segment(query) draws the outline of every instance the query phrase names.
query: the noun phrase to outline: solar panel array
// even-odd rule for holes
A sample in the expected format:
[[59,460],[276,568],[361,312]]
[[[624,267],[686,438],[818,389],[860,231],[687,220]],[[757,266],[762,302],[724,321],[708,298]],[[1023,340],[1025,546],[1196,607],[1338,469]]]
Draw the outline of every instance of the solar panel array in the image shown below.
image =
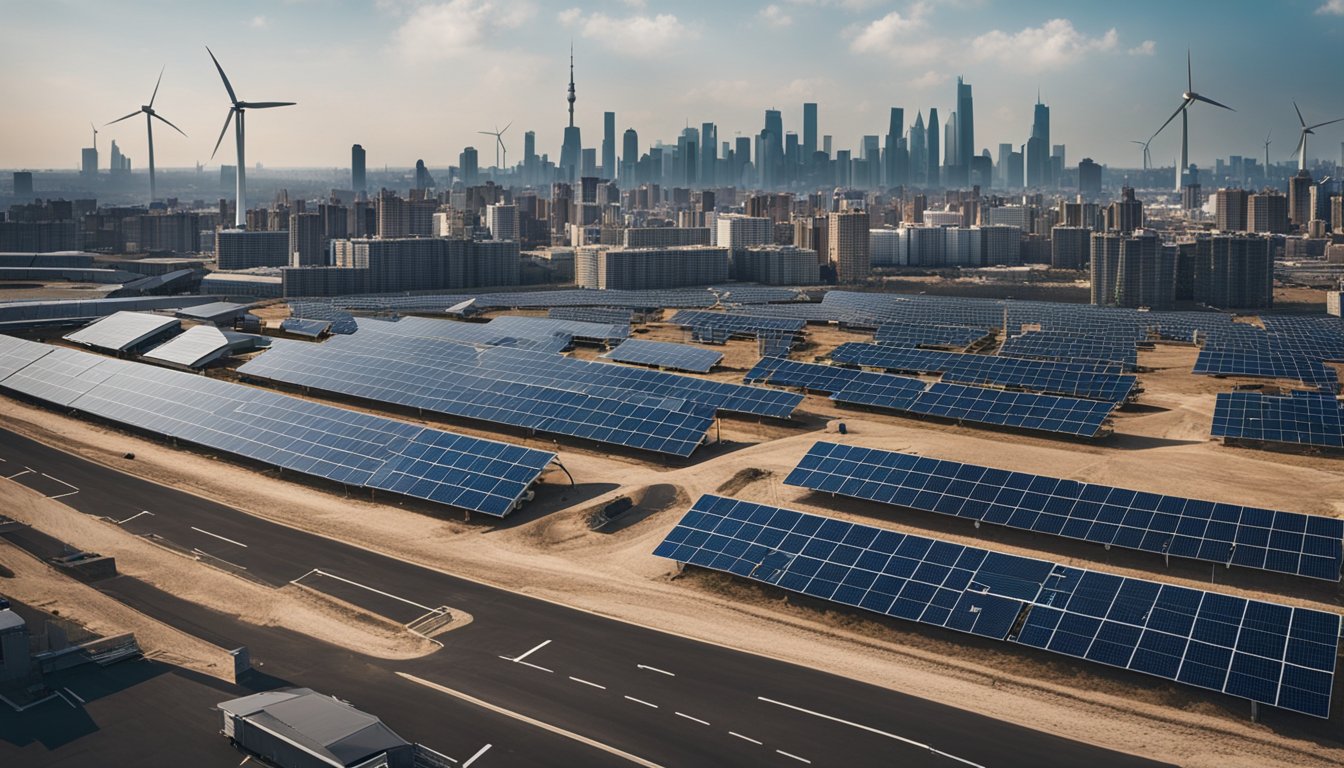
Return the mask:
[[909,322],[885,323],[876,328],[874,339],[877,343],[907,347],[929,347],[963,349],[990,336],[989,330],[964,326],[942,325],[928,325]]
[[1086,437],[1097,437],[1117,404],[1112,402],[999,390],[942,382],[927,385],[920,379],[767,357],[760,361],[743,379],[747,382],[761,382],[827,393],[837,402],[862,405],[968,422]]
[[65,336],[66,340],[82,345],[111,352],[123,352],[154,337],[174,331],[181,327],[181,322],[176,318],[146,313],[127,311],[119,311]]
[[281,331],[295,335],[315,339],[330,331],[332,323],[326,320],[314,320],[292,317],[281,320]]
[[571,346],[572,337],[554,328],[543,328],[535,326],[528,328],[515,327],[509,332],[491,323],[474,323],[415,317],[403,317],[396,321],[378,320],[360,317],[357,322],[359,331],[370,344],[377,341],[371,334],[395,335],[410,338],[436,339],[480,346],[502,346],[524,348],[537,351],[558,353]]
[[330,332],[336,334],[351,334],[357,332],[359,326],[353,315],[347,311],[339,309],[327,302],[290,300],[288,304],[293,317],[311,320],[325,320],[331,323]]
[[708,495],[702,496],[654,550],[656,556],[728,573],[817,598],[886,615],[1027,646],[1158,677],[1318,717],[1328,717],[1341,621],[1335,614],[1076,568],[776,507]]
[[198,325],[144,353],[143,358],[153,361],[193,369],[201,368],[225,356],[234,350],[255,348],[262,338],[223,330],[211,325]]
[[1134,343],[1045,331],[1033,331],[1005,339],[999,352],[1000,356],[1051,360],[1065,362],[1088,361],[1121,364],[1127,372],[1137,368],[1137,350]]
[[1156,494],[862,447],[818,441],[784,482],[813,490],[1111,546],[1339,582],[1344,561],[1344,520]]
[[1230,350],[1207,347],[1201,350],[1194,366],[1193,373],[1218,376],[1238,376],[1296,380],[1329,392],[1337,392],[1340,387],[1336,371],[1320,362],[1297,354],[1289,354],[1243,350]]
[[770,331],[792,333],[801,332],[805,326],[805,321],[786,318],[767,317],[745,314],[691,310],[681,310],[674,314],[669,322],[684,327],[721,329],[733,335],[755,336],[762,332]]
[[605,344],[614,344],[628,337],[630,332],[629,323],[598,323],[557,319],[506,315],[494,318],[485,324],[488,329],[499,334],[534,338],[545,335],[566,335],[573,339]]
[[1326,448],[1344,448],[1344,419],[1339,401],[1333,395],[1311,392],[1295,392],[1287,396],[1269,395],[1257,392],[1232,392],[1217,394],[1211,433],[1217,437]]
[[567,320],[610,325],[630,325],[633,320],[633,310],[626,308],[598,307],[552,307],[547,314],[550,319]]
[[722,360],[723,354],[719,352],[681,344],[637,339],[627,339],[614,349],[606,353],[601,357],[621,362],[652,366],[665,369],[702,373],[706,373]]
[[[386,491],[495,516],[506,516],[555,456],[551,453],[399,422],[206,377],[0,336],[0,388],[152,433],[343,484]],[[291,343],[291,347],[314,348],[319,345]]]
[[1136,376],[1117,373],[1119,366],[1087,363],[1066,363],[898,347],[888,345],[847,342],[834,349],[830,358],[839,363],[916,374],[941,374],[943,381],[971,384],[989,384],[1037,392],[1123,403],[1136,391]]

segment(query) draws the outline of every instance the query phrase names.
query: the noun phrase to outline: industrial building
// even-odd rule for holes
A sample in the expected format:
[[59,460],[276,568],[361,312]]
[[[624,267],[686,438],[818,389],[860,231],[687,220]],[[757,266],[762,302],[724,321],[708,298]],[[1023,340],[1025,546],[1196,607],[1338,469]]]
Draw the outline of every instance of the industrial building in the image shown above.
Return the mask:
[[280,768],[353,768],[357,766],[377,766],[389,768],[414,768],[416,746],[400,737],[378,719],[342,701],[306,688],[293,688],[265,692],[226,701],[217,705],[223,714],[223,733],[233,745]]

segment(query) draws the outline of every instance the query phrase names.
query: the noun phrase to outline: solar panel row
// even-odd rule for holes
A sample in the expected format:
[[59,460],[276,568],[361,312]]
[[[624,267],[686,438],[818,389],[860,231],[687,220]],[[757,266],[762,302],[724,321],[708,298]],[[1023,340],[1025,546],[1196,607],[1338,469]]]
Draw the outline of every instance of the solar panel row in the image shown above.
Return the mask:
[[784,482],[814,490],[1112,546],[1339,582],[1344,561],[1344,520],[1156,494],[861,447],[818,441]]
[[1090,336],[1085,337],[1071,334],[1045,331],[1033,331],[1005,339],[998,354],[1007,357],[1029,358],[1070,362],[1098,362],[1121,364],[1126,371],[1134,371],[1137,366],[1137,350],[1133,343],[1110,341]]
[[762,332],[771,331],[796,333],[802,331],[805,326],[805,321],[794,319],[752,315],[733,312],[714,312],[694,310],[680,310],[668,321],[681,327],[712,328],[724,330],[734,335],[755,336]]
[[1332,394],[1296,392],[1288,396],[1269,395],[1257,392],[1231,392],[1217,394],[1212,426],[1212,435],[1218,437],[1328,448],[1344,448],[1344,422],[1339,401]]
[[630,325],[633,319],[633,311],[628,308],[594,307],[551,307],[548,313],[549,319],[567,320],[610,325]]
[[941,325],[929,325],[910,322],[884,323],[877,328],[873,339],[880,344],[914,347],[933,347],[963,349],[989,336],[989,330],[963,326]]
[[723,359],[723,354],[719,352],[681,344],[637,339],[627,339],[614,349],[606,353],[602,357],[620,362],[652,366],[665,369],[702,373],[706,373]]
[[1339,615],[1066,566],[776,507],[708,495],[702,496],[654,550],[656,556],[737,575],[823,600],[1126,669],[1318,717],[1328,717],[1341,622]]
[[1318,386],[1329,392],[1337,392],[1339,387],[1338,377],[1334,369],[1329,368],[1319,361],[1294,353],[1261,352],[1248,350],[1230,350],[1207,347],[1201,350],[1194,366],[1193,373],[1218,376],[1239,376],[1295,380],[1313,386]]
[[[554,458],[553,453],[412,425],[206,377],[0,336],[0,388],[152,433],[344,484],[387,491],[495,516],[506,516]],[[318,345],[291,343],[291,347],[312,348]]]

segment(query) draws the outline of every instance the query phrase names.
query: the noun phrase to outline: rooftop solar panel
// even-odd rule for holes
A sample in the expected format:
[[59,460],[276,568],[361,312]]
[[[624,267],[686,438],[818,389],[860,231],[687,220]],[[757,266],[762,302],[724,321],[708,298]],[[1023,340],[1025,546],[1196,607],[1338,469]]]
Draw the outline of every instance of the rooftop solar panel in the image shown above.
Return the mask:
[[621,362],[652,366],[660,368],[701,373],[706,373],[723,359],[723,354],[719,352],[675,343],[652,341],[637,339],[627,339],[614,349],[606,353],[601,357]]
[[1128,549],[1339,582],[1344,561],[1344,520],[1155,494],[855,446],[817,442],[784,482],[814,490]]
[[1340,615],[1071,567],[760,504],[707,495],[701,497],[655,549],[656,556],[740,576],[812,597],[899,618],[1037,648],[1114,667],[1123,668],[1321,718],[1328,717],[1341,623]]
[[[22,394],[142,430],[343,484],[379,489],[496,516],[506,516],[554,457],[553,453],[464,436],[316,403],[238,384],[72,350],[10,339],[0,344],[8,357],[23,348],[47,350],[46,354],[0,380],[0,390]],[[291,343],[293,347],[310,348],[317,345]]]
[[1344,448],[1344,422],[1339,401],[1332,395],[1317,393],[1295,393],[1290,396],[1277,396],[1254,392],[1218,393],[1213,416],[1212,435],[1218,437],[1327,448]]
[[175,318],[152,314],[128,311],[120,311],[64,336],[67,341],[110,352],[122,352],[133,348],[147,341],[180,329],[181,322]]
[[211,325],[198,325],[144,353],[142,357],[148,360],[194,369],[201,368],[237,350],[253,348],[259,338],[223,330]]

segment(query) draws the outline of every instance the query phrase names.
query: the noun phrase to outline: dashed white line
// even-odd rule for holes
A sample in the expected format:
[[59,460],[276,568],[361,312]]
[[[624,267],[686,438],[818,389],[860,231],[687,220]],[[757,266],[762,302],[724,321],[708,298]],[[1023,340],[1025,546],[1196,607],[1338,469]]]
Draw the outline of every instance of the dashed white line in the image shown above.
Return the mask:
[[653,704],[649,702],[633,697],[627,695],[623,697],[628,700],[648,707],[657,709],[658,705]]
[[478,759],[488,751],[493,746],[490,744],[486,744],[480,749],[470,758],[463,763],[463,768],[470,766]]
[[549,639],[542,642],[528,651],[510,660],[517,662],[521,662],[529,656],[543,648],[552,642]]
[[603,690],[607,690],[605,686],[575,677],[569,675],[568,679],[581,684]]
[[752,743],[758,745],[762,745],[763,742],[757,740],[752,738],[735,732],[729,731],[729,735]]
[[811,764],[811,761],[796,755],[780,750],[775,750],[776,753],[794,760],[807,764]]
[[637,664],[637,668],[668,676],[676,677],[674,673],[650,666],[642,664]]
[[243,543],[205,530],[195,526],[190,526],[192,530],[196,531],[203,534],[247,549],[249,546]]
[[678,716],[692,721],[706,726],[712,725],[708,722],[699,718],[679,712],[674,712],[674,714]]
[[892,739],[930,752],[935,754],[975,768],[985,768],[981,765],[960,757],[936,749],[926,744],[890,733],[868,726],[852,722],[830,715],[813,711],[794,705],[758,696],[758,700],[817,717],[853,727],[865,731]]

